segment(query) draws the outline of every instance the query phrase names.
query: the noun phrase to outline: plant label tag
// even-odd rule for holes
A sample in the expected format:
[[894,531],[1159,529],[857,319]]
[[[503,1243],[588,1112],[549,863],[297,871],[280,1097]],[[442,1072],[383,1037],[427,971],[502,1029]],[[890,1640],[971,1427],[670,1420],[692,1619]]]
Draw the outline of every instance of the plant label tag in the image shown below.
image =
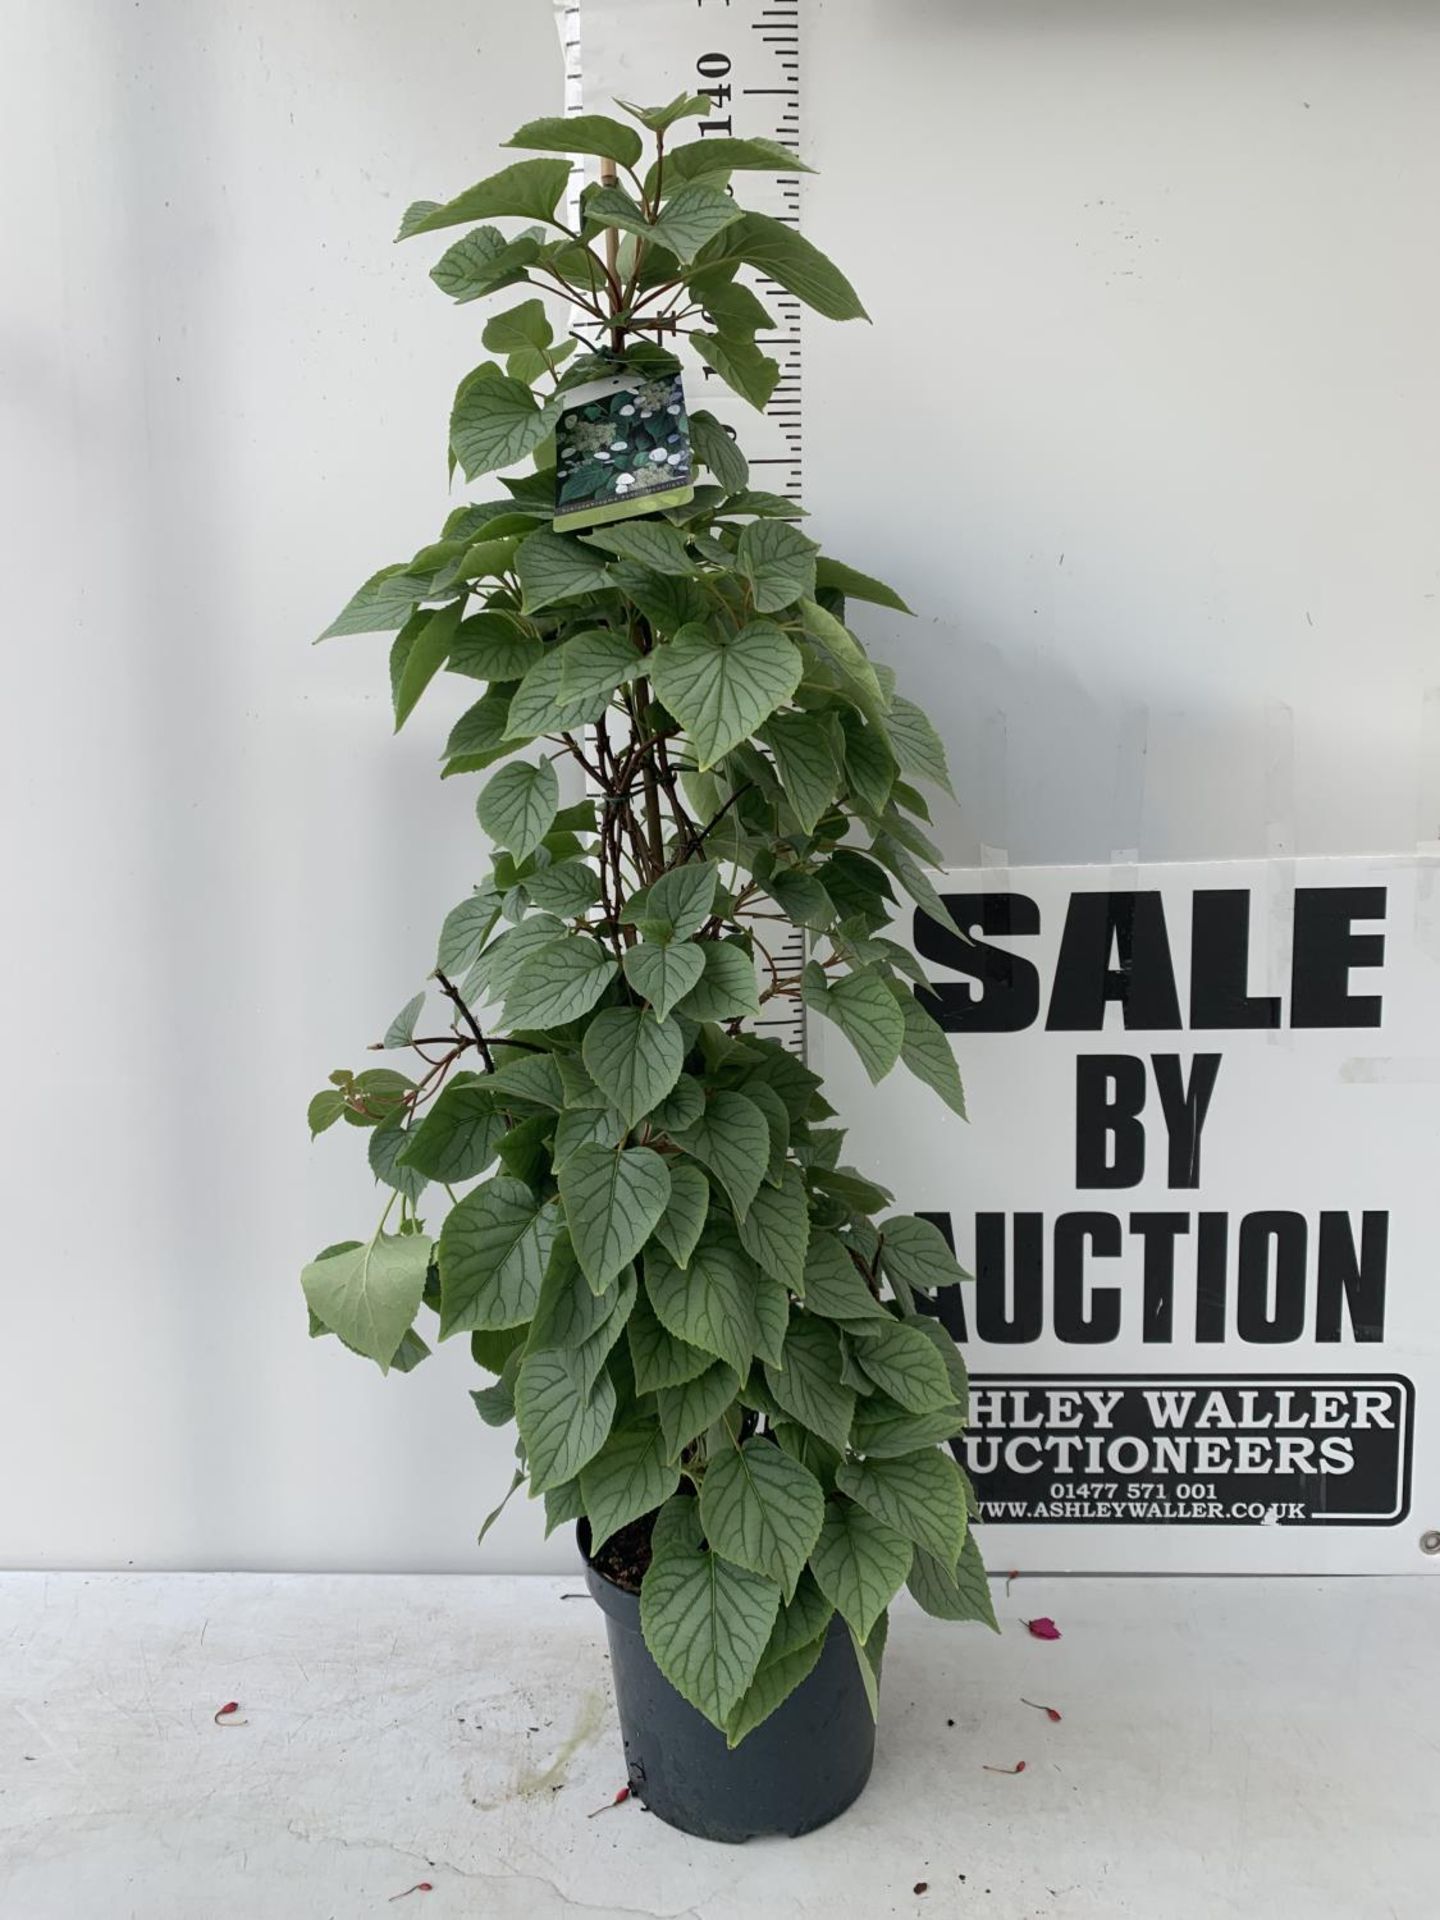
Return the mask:
[[644,374],[632,369],[605,376],[571,390],[556,430],[556,532],[596,526],[684,504],[694,497],[691,445],[683,387],[680,374]]

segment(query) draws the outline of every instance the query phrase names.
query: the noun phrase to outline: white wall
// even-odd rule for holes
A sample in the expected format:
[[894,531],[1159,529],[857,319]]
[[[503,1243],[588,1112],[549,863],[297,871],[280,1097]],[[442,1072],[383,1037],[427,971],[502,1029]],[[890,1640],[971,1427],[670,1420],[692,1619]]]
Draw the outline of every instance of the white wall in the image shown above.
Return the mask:
[[1440,194],[1440,13],[1430,0],[811,0],[805,43],[807,147],[821,175],[806,187],[806,229],[850,265],[876,325],[812,328],[807,365],[827,402],[809,408],[806,453],[809,502],[833,550],[902,583],[921,621],[872,620],[950,742],[963,809],[946,837],[957,864],[991,852],[1029,863],[1404,850],[1440,839],[1440,257],[1431,241]]
[[[8,1219],[0,1559],[9,1564],[475,1567],[472,1529],[508,1479],[508,1444],[474,1421],[461,1351],[391,1381],[304,1332],[298,1264],[369,1215],[372,1188],[348,1135],[306,1149],[303,1101],[419,984],[437,923],[482,859],[465,799],[432,778],[441,718],[389,741],[381,642],[306,643],[363,574],[427,536],[444,509],[443,415],[479,329],[428,286],[429,253],[388,244],[402,205],[478,178],[511,126],[560,102],[559,68],[546,0],[110,4],[13,0],[0,90],[5,425],[0,449],[13,657],[4,749]],[[1440,674],[1436,672],[1437,205],[1440,15],[1379,0],[813,0],[806,14],[807,226],[852,269],[877,324],[810,329],[807,467],[816,528],[836,551],[903,584],[923,618],[867,622],[951,739],[964,804],[946,850],[1041,862],[1410,848],[1440,832]],[[490,1536],[486,1565],[540,1565],[539,1527],[526,1511]],[[690,83],[656,42],[656,91]]]
[[[410,1379],[390,1379],[306,1332],[298,1265],[374,1214],[374,1188],[348,1128],[307,1146],[303,1103],[332,1066],[351,1065],[425,975],[439,919],[483,865],[468,795],[435,779],[442,709],[390,741],[383,639],[308,644],[360,578],[430,536],[446,509],[444,426],[456,378],[479,356],[477,310],[454,311],[427,280],[434,244],[390,244],[408,200],[450,193],[492,169],[495,143],[562,100],[558,44],[546,0],[232,1],[200,8],[180,0],[20,0],[7,11],[3,74],[4,494],[11,664],[4,744],[6,1121],[5,1387],[0,1396],[0,1558],[11,1565],[475,1566],[474,1529],[509,1479],[508,1449],[475,1420],[462,1341]],[[513,1525],[487,1564],[523,1564],[540,1531]]]

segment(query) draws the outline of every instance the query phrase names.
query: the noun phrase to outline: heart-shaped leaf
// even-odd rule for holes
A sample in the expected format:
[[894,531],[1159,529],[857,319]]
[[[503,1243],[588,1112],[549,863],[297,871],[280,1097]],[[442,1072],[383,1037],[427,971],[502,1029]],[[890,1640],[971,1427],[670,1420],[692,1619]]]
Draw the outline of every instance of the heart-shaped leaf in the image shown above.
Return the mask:
[[663,1158],[646,1147],[612,1151],[598,1146],[584,1146],[569,1156],[559,1174],[560,1195],[575,1252],[592,1287],[599,1291],[642,1250],[664,1211],[670,1195],[670,1177]]

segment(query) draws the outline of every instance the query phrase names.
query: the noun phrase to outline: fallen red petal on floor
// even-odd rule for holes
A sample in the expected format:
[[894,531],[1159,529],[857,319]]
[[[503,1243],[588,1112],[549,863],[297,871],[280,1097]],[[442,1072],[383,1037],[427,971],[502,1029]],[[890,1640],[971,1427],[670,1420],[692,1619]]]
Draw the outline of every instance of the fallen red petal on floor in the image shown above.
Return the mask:
[[1044,1712],[1051,1721],[1055,1723],[1061,1722],[1063,1717],[1059,1710],[1053,1707],[1034,1702],[1022,1697],[1022,1703],[1037,1710]]
[[1061,1638],[1061,1631],[1051,1617],[1041,1616],[1029,1620],[1024,1623],[1033,1637],[1051,1641]]

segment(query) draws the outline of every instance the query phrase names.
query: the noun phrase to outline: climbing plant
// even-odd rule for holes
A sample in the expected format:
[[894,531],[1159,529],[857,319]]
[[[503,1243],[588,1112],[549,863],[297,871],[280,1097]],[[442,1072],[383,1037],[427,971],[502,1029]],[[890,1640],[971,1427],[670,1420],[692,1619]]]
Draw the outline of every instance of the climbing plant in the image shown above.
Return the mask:
[[[968,1482],[947,1446],[966,1421],[966,1369],[932,1309],[934,1290],[965,1278],[940,1233],[843,1158],[844,1134],[813,1070],[752,1025],[764,1009],[797,1001],[842,1032],[874,1081],[901,1063],[962,1114],[962,1083],[911,949],[886,933],[904,895],[943,922],[921,782],[948,787],[944,750],[928,720],[846,623],[848,602],[905,609],[892,589],[820,551],[796,502],[753,485],[743,450],[708,409],[686,413],[675,383],[681,338],[717,379],[763,408],[779,375],[758,338],[775,325],[746,271],[837,321],[864,317],[850,281],[794,228],[738,204],[730,177],[798,169],[794,154],[766,141],[677,135],[708,103],[688,96],[661,108],[532,122],[509,144],[532,153],[448,201],[412,205],[399,237],[463,228],[431,273],[456,304],[526,288],[483,326],[488,358],[461,379],[449,423],[449,461],[469,481],[506,469],[494,498],[456,507],[433,542],[365,581],[323,636],[389,631],[394,726],[403,727],[441,673],[484,684],[444,743],[442,778],[484,777],[474,805],[494,862],[445,918],[431,978],[389,1026],[382,1044],[407,1062],[334,1073],[308,1109],[314,1134],[340,1123],[363,1132],[385,1204],[367,1237],[328,1247],[303,1270],[312,1326],[388,1369],[413,1370],[435,1339],[465,1337],[488,1382],[472,1394],[481,1420],[518,1428],[514,1485],[543,1500],[549,1526],[586,1519],[592,1552],[653,1515],[640,1612],[649,1649],[679,1691],[737,1743],[809,1673],[838,1612],[873,1698],[890,1599],[905,1583],[928,1613],[993,1623]],[[571,535],[554,531],[557,457],[567,499],[603,477],[610,425],[553,442],[570,393],[621,368],[634,383],[638,462],[669,462],[686,429],[703,480],[683,502]],[[562,212],[574,152],[600,159],[573,226]],[[797,967],[779,959],[788,925],[805,929],[810,957]]]

